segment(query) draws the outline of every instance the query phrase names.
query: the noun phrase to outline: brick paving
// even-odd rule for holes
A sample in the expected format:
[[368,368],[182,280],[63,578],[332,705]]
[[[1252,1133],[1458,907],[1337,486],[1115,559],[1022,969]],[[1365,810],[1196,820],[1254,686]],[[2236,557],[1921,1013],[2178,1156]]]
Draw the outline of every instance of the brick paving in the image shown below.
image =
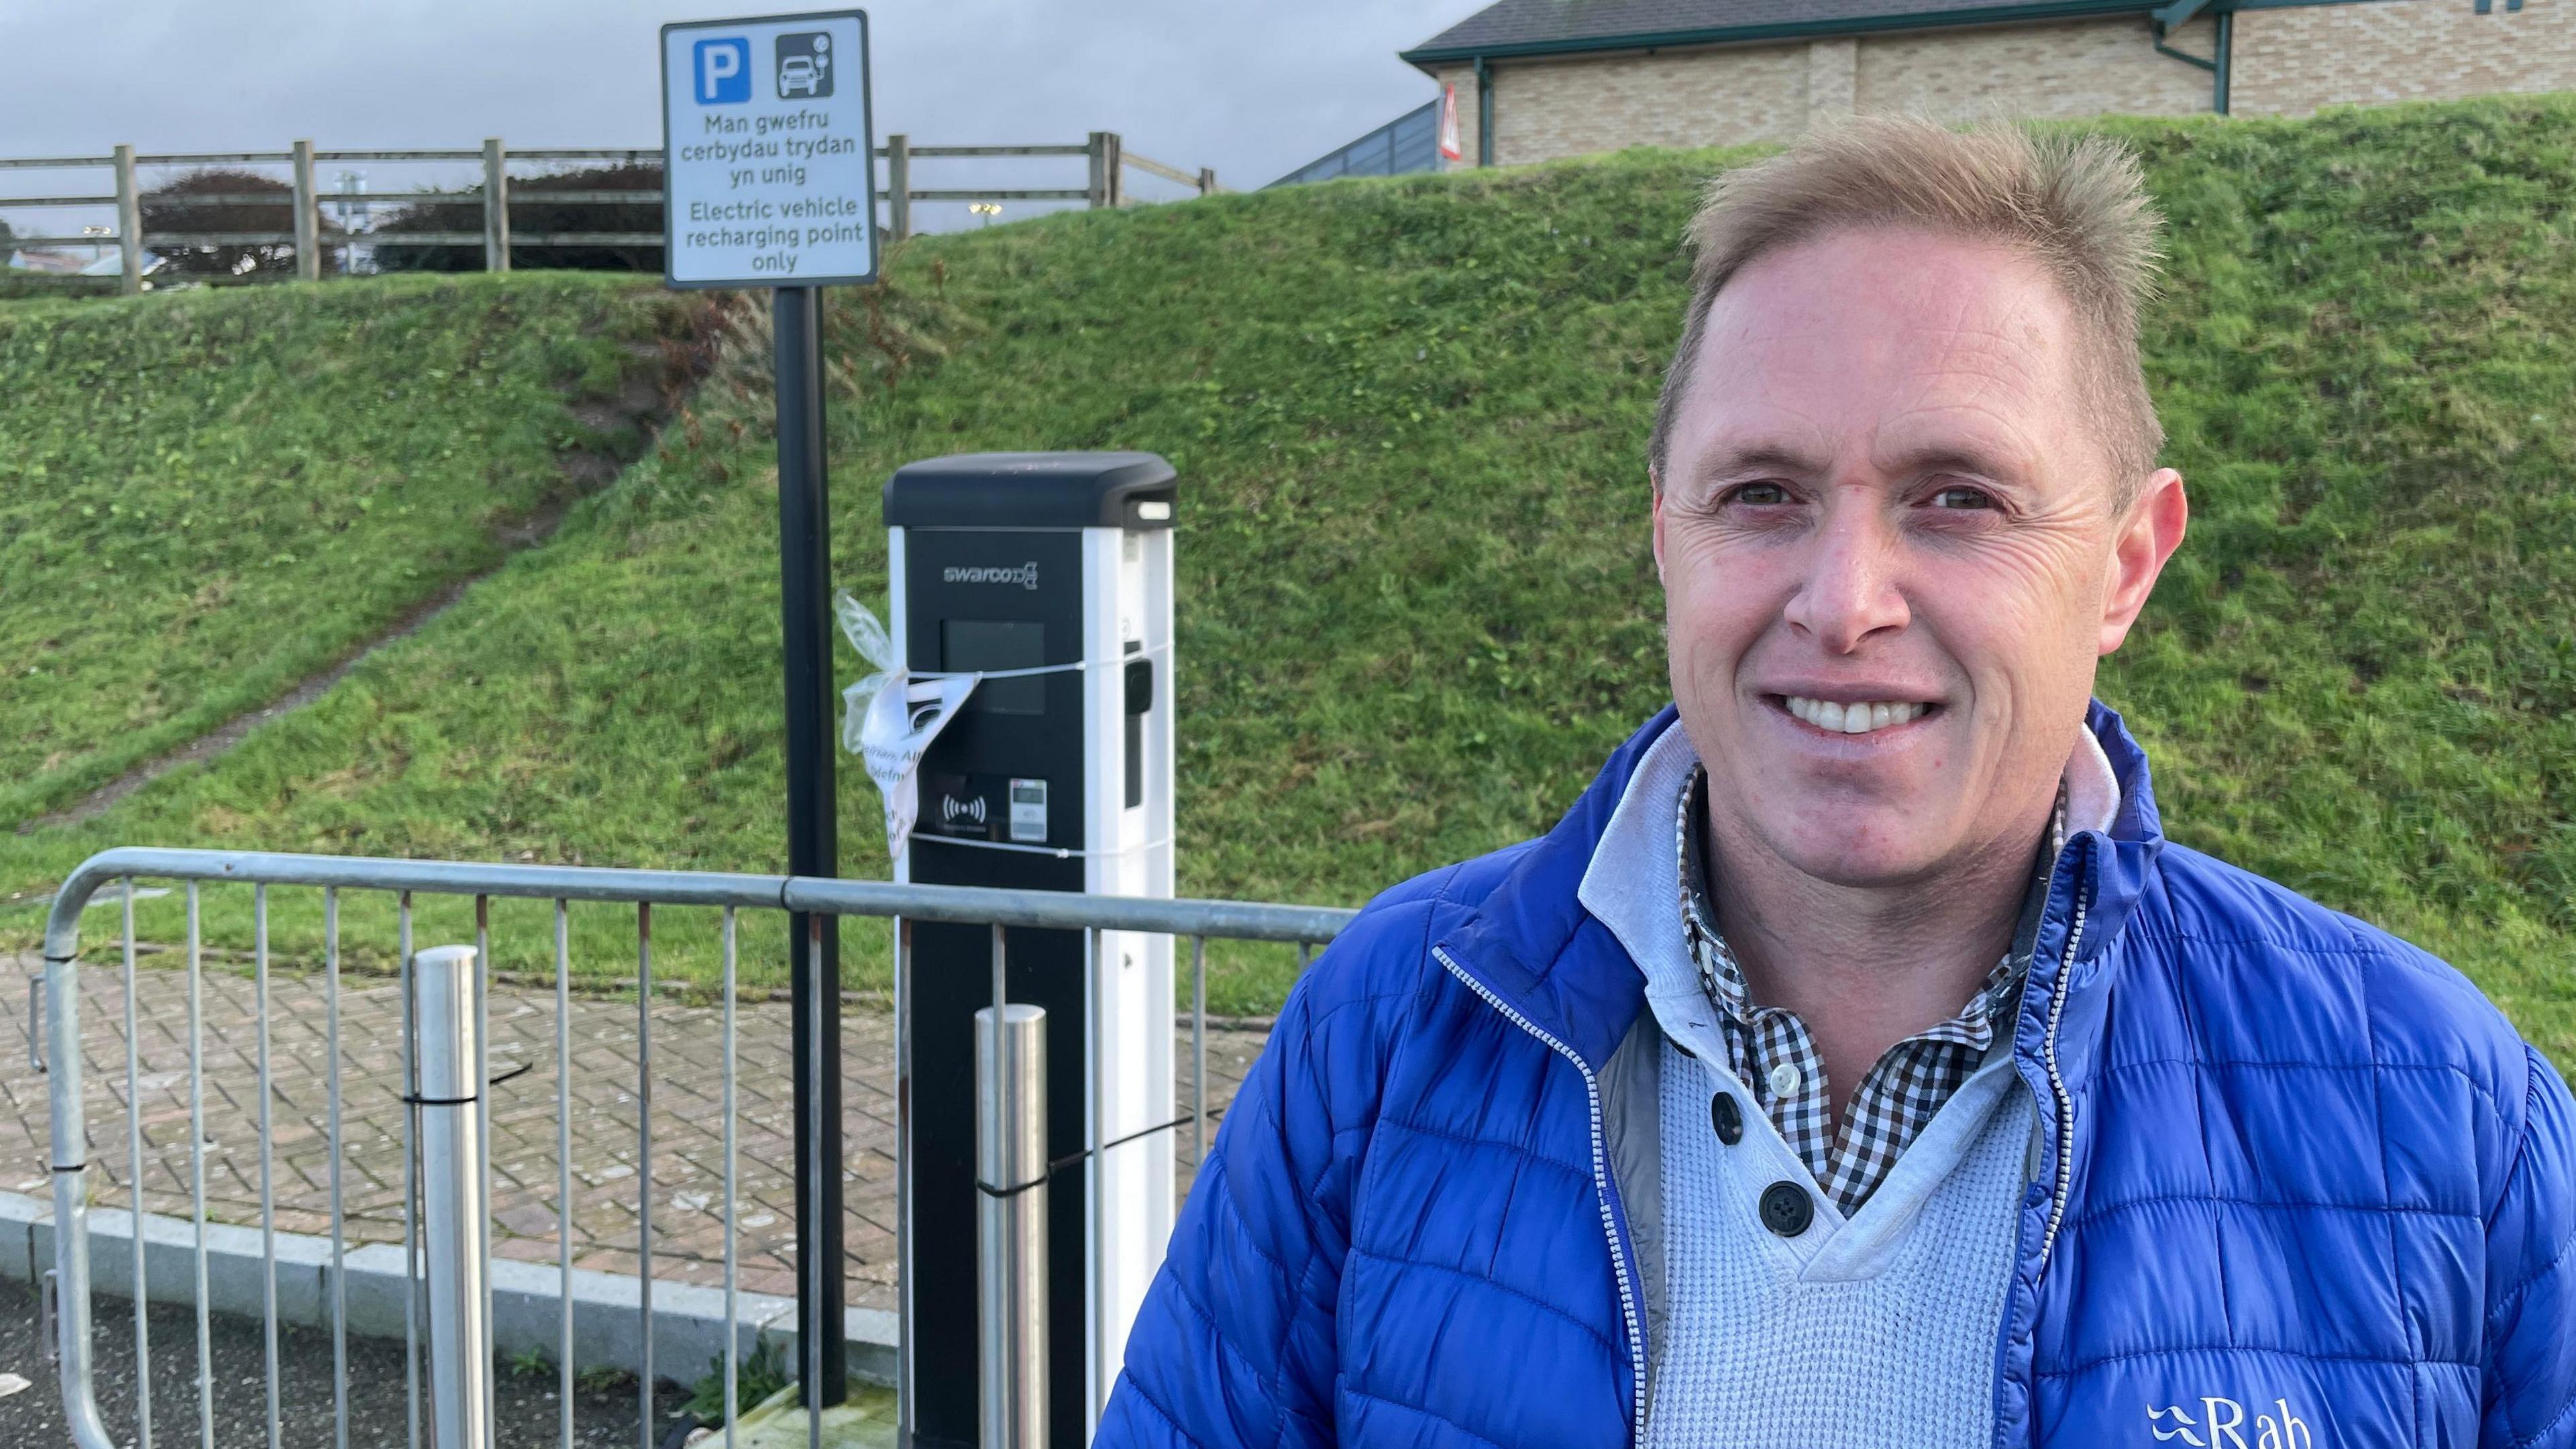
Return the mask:
[[[667,1281],[722,1283],[721,1006],[657,1000],[651,1014],[654,1276]],[[572,1227],[576,1266],[630,1274],[637,1268],[637,1008],[631,996],[575,995],[570,1006]],[[528,1068],[491,1093],[495,1254],[551,1264],[559,1254],[554,993],[495,986],[490,1001],[492,1075]],[[345,1225],[351,1243],[401,1240],[404,1181],[400,989],[391,978],[347,975],[340,991]],[[793,1218],[790,1017],[785,1003],[743,1002],[738,1009],[738,1181],[741,1286],[747,1291],[792,1295]],[[853,1305],[895,1307],[894,1020],[882,1004],[844,1002],[844,1111],[848,1278]],[[272,1179],[280,1230],[320,1234],[329,1231],[328,1019],[325,979],[278,969],[271,972]],[[256,985],[245,963],[209,961],[202,977],[208,1215],[218,1221],[256,1226],[260,1209]],[[186,1218],[191,1200],[187,976],[159,952],[137,971],[144,1210]],[[126,1207],[130,1169],[122,970],[110,965],[82,971],[86,1112],[97,1204]],[[20,956],[0,992],[0,1188],[47,1193],[48,1079],[31,1067],[24,1047],[32,957]],[[1264,1040],[1260,1032],[1212,1027],[1208,1035],[1210,1109],[1221,1113]],[[1194,1168],[1186,1128],[1176,1143],[1183,1191]],[[1178,1050],[1181,1107],[1188,1105],[1186,1023]]]

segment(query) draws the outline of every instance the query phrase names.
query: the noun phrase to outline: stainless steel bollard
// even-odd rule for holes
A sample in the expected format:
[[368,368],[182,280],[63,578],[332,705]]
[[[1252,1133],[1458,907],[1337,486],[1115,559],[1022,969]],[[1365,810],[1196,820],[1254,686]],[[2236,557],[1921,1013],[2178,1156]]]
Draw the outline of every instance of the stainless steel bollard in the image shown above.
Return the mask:
[[489,1449],[492,1354],[482,1273],[489,1219],[486,1187],[481,1177],[476,995],[478,957],[473,947],[449,946],[419,952],[414,959],[419,1106],[432,1429],[434,1449]]
[[1034,1005],[1014,1003],[976,1011],[977,1116],[978,1234],[980,1437],[981,1449],[1044,1449],[1048,1442],[1047,1290],[1048,1286],[1045,1010]]

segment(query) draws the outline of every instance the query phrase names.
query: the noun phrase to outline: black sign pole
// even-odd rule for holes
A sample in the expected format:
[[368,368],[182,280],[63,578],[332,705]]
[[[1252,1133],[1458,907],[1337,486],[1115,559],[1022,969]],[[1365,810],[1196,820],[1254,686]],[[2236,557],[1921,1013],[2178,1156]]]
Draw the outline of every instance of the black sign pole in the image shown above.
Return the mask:
[[[774,289],[774,345],[785,689],[788,871],[799,876],[836,877],[837,859],[828,593],[830,568],[819,287],[783,286]],[[846,1401],[841,1040],[837,916],[796,914],[790,916],[796,1157],[797,1299],[805,1405],[828,1406]]]

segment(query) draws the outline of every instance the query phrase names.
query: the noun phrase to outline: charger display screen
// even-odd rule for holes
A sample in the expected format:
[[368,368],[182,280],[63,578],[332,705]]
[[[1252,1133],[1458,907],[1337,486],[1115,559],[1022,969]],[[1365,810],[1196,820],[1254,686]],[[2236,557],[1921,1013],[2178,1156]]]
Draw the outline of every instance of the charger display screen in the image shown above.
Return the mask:
[[[940,625],[944,668],[952,671],[1001,670],[1037,667],[1044,663],[1044,623],[1035,621],[943,620]],[[1034,675],[1015,678],[987,680],[979,684],[965,708],[993,714],[1035,716],[1044,714],[1046,675]]]

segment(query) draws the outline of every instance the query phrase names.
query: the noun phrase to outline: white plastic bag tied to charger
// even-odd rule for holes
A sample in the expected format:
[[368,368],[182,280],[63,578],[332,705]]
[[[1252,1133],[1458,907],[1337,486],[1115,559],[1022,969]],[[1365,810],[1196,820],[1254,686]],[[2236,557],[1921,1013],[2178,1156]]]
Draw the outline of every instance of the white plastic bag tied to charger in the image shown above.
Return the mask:
[[858,755],[881,793],[889,855],[901,854],[918,816],[918,768],[923,755],[974,690],[981,676],[939,673],[918,678],[905,669],[886,629],[872,612],[845,591],[835,594],[834,611],[846,638],[877,671],[844,690],[845,709],[842,734],[844,748]]

